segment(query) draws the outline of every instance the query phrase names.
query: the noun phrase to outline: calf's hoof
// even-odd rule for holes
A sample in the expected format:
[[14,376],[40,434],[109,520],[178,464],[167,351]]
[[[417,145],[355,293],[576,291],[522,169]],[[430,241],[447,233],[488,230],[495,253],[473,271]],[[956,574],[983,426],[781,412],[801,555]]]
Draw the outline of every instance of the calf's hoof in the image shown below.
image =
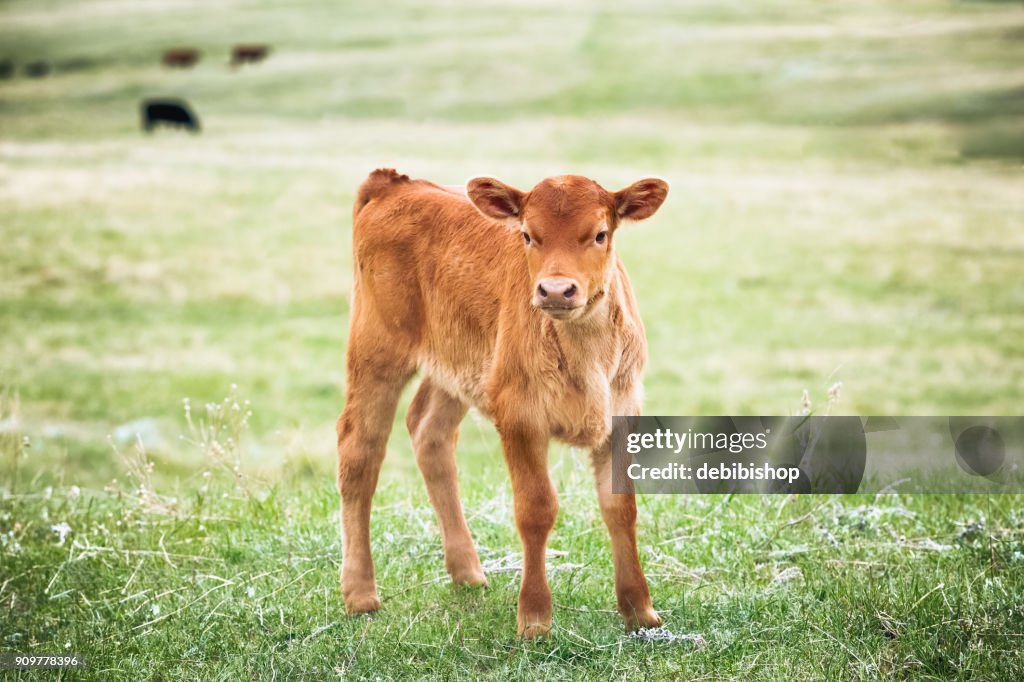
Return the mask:
[[452,581],[456,586],[475,587],[488,587],[488,581],[482,569],[478,567],[466,570],[457,570],[451,572]]
[[470,544],[449,547],[445,548],[445,567],[455,585],[461,585],[474,587],[479,586],[486,587],[488,583],[481,563],[474,547]]
[[659,628],[663,623],[662,619],[652,607],[649,607],[644,609],[634,610],[627,614],[623,614],[626,630],[632,632],[644,628]]
[[344,600],[347,612],[352,615],[373,613],[379,610],[381,606],[380,598],[374,593],[368,594],[344,596]]
[[518,628],[518,634],[527,640],[531,640],[545,636],[551,631],[551,623],[550,619],[545,622],[526,622],[520,621]]

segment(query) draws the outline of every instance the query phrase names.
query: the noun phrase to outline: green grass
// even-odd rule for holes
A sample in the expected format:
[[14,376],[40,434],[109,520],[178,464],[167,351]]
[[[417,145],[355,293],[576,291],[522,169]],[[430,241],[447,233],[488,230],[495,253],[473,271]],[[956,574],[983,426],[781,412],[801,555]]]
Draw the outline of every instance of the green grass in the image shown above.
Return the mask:
[[[843,380],[843,399],[832,411],[850,414],[1019,414],[1024,400],[1024,194],[1019,190],[1024,148],[1024,17],[1016,3],[863,0],[827,6],[807,0],[742,3],[444,3],[130,3],[11,0],[0,5],[0,60],[53,62],[50,78],[0,80],[0,539],[0,650],[77,650],[114,677],[329,677],[508,677],[1021,678],[1024,507],[1018,497],[751,498],[647,497],[641,501],[641,542],[656,601],[673,633],[702,633],[707,646],[624,638],[613,612],[609,556],[582,454],[555,447],[552,457],[564,509],[552,540],[556,630],[548,640],[526,645],[513,635],[518,554],[506,477],[494,428],[471,414],[463,428],[459,459],[467,514],[492,578],[487,592],[455,592],[443,581],[438,536],[403,428],[404,398],[378,496],[374,535],[385,611],[373,619],[344,617],[338,594],[332,427],[343,397],[352,192],[369,170],[382,164],[447,184],[488,173],[525,188],[557,171],[586,174],[614,189],[650,173],[668,178],[673,190],[660,214],[616,240],[637,294],[652,352],[646,379],[647,414],[789,414],[806,387],[819,404],[828,385]],[[190,439],[181,401],[188,397],[196,420],[234,384],[253,413],[237,442],[241,481]],[[200,136],[139,132],[138,99],[159,94],[186,97],[204,122]],[[233,72],[226,65],[231,43],[256,41],[275,46],[267,63]],[[160,68],[160,51],[180,44],[200,47],[205,57],[192,72]],[[156,497],[138,495],[136,433],[143,439]],[[62,546],[49,527],[63,521],[73,529]],[[794,566],[800,578],[772,582]],[[959,537],[979,519],[984,530]]]
[[[525,643],[514,634],[518,561],[507,482],[468,486],[468,514],[491,584],[487,590],[452,589],[447,579],[431,513],[420,489],[390,484],[380,493],[373,537],[384,610],[372,618],[346,618],[338,604],[336,496],[324,486],[307,484],[303,492],[291,477],[272,486],[245,482],[237,487],[223,474],[174,502],[131,492],[15,496],[4,503],[6,649],[74,651],[85,656],[95,676],[129,678],[160,676],[212,679],[364,677],[375,678],[431,677],[443,679],[701,677],[757,679],[831,678],[1016,679],[1024,668],[1019,643],[1024,621],[1018,598],[1024,586],[1024,517],[1014,496],[814,497],[645,497],[641,503],[642,549],[655,601],[672,633],[701,634],[705,643],[642,641],[624,636],[612,596],[610,559],[596,502],[574,460],[567,458],[558,466],[563,510],[551,544],[549,567],[555,602],[555,630],[545,641]],[[72,528],[63,545],[51,527],[60,522]]]

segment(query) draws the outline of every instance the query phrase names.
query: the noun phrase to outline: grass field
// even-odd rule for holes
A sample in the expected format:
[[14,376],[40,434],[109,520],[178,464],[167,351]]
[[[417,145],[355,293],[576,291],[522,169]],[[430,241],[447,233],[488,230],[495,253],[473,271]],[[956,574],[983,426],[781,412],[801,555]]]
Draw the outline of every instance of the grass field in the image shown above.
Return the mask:
[[[84,676],[124,678],[506,678],[909,678],[1011,679],[1024,677],[1024,504],[1017,496],[755,497],[646,497],[640,500],[642,556],[669,632],[705,640],[641,641],[625,636],[614,612],[609,555],[583,453],[556,447],[551,456],[563,509],[550,546],[556,629],[548,640],[527,644],[514,637],[518,546],[512,527],[510,493],[495,430],[473,413],[463,425],[459,456],[466,510],[492,583],[486,592],[454,591],[445,581],[439,539],[403,426],[404,399],[376,500],[375,549],[384,610],[374,618],[347,618],[339,600],[333,422],[341,408],[350,270],[350,212],[354,189],[369,170],[382,165],[447,184],[488,173],[523,188],[560,171],[588,175],[614,189],[650,173],[670,180],[673,192],[658,216],[618,237],[650,338],[647,414],[791,414],[805,388],[819,407],[830,384],[844,382],[836,413],[1020,415],[1024,394],[1024,14],[1019,3],[940,0],[716,3],[370,3],[34,1],[0,3],[0,61],[11,59],[20,71],[0,89],[0,651],[78,651],[92,664]],[[139,131],[138,100],[150,96],[184,96],[202,119],[202,134]],[[231,43],[262,41],[275,47],[268,62],[234,71],[226,67]],[[205,53],[194,70],[172,71],[158,65],[163,48],[193,44]],[[19,69],[37,58],[54,64],[50,78],[28,79]]]

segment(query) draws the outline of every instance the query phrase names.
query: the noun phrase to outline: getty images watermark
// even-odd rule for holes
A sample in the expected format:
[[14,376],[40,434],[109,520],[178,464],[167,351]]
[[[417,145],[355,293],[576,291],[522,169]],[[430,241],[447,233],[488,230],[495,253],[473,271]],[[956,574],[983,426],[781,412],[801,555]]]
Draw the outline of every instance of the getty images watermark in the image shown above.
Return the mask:
[[613,421],[613,492],[654,493],[824,493],[893,492],[944,493],[1024,493],[1024,417],[677,417],[668,417],[615,417]]

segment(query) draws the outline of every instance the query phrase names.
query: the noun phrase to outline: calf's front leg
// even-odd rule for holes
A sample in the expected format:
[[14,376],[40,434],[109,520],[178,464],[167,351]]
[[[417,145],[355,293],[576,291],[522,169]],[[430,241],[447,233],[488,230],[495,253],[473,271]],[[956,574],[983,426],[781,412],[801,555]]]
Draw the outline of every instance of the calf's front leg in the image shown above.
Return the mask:
[[610,444],[594,449],[592,455],[599,505],[610,536],[613,559],[615,585],[618,609],[624,620],[627,630],[632,631],[644,627],[659,627],[663,622],[653,607],[646,579],[639,561],[636,537],[636,523],[637,511],[632,483],[624,474],[620,478],[628,488],[628,492],[614,493],[612,483],[613,467]]
[[519,635],[529,639],[545,634],[551,629],[552,599],[546,576],[545,558],[547,539],[556,519],[558,508],[557,495],[548,473],[547,453],[549,437],[541,431],[522,427],[508,428],[499,427],[505,456],[510,473],[514,502],[515,518],[523,549],[523,573],[518,602],[517,627]]

